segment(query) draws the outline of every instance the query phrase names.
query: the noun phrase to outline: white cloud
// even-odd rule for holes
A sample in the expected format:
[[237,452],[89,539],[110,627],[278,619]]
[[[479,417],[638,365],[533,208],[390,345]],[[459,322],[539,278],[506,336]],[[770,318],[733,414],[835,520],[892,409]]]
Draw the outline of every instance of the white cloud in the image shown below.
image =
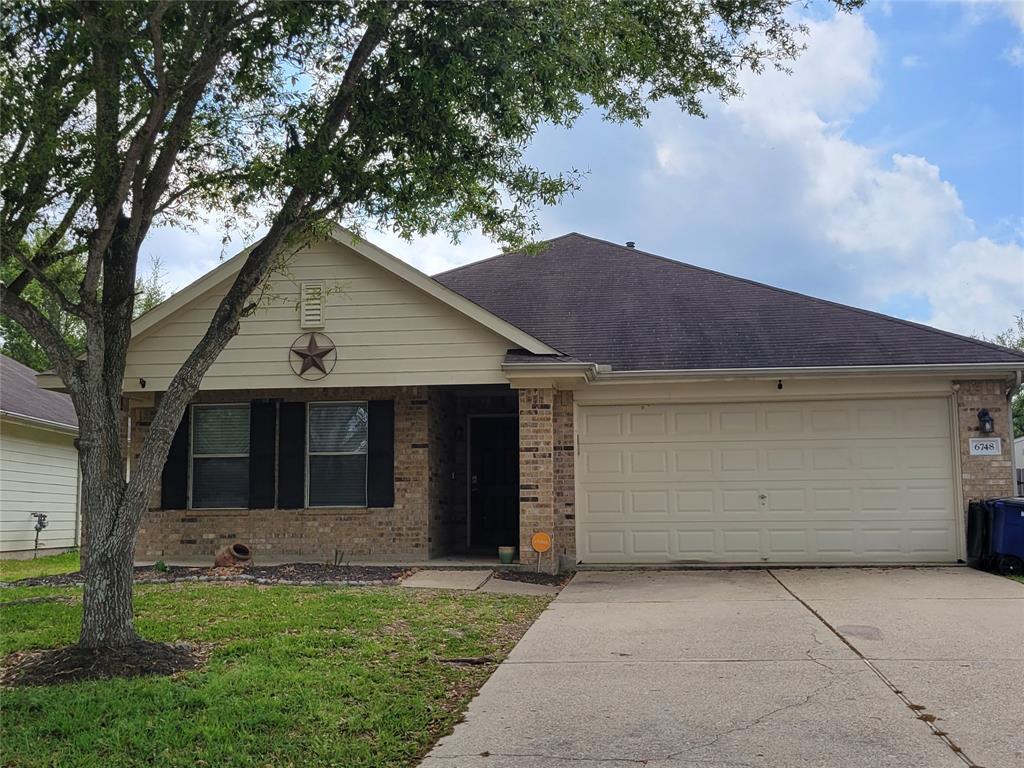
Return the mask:
[[914,54],[906,54],[901,59],[901,65],[905,68],[919,68],[924,65],[924,61],[921,56]]
[[965,21],[970,25],[976,25],[997,18],[1010,21],[1021,34],[1021,40],[1003,51],[1002,58],[1014,66],[1024,67],[1024,0],[961,0],[963,4]]
[[469,233],[461,237],[458,244],[452,244],[447,236],[434,235],[408,242],[390,232],[367,231],[365,237],[379,247],[405,261],[425,273],[431,275],[501,253],[500,246],[478,232]]
[[[959,332],[999,332],[1024,305],[1024,233],[1016,230],[1001,242],[979,235],[956,189],[927,158],[911,154],[892,155],[850,139],[846,127],[876,99],[880,86],[873,69],[881,54],[879,41],[862,16],[841,14],[825,22],[810,22],[809,50],[794,64],[792,76],[774,72],[744,79],[745,98],[710,106],[707,122],[681,115],[674,105],[660,105],[645,129],[614,128],[593,115],[570,135],[549,133],[541,142],[553,156],[542,164],[563,164],[561,139],[578,151],[595,172],[578,195],[541,215],[549,237],[575,229],[618,241],[637,240],[641,248],[797,290],[900,315]],[[407,243],[391,233],[366,232],[368,239],[431,275],[499,252],[498,246],[476,232],[456,246],[440,235]],[[172,254],[176,288],[218,263],[220,230],[213,224],[197,234],[161,232],[147,249]]]
[[1004,51],[1003,55],[1004,59],[1014,66],[1019,67],[1024,67],[1024,42],[1010,47]]
[[[956,190],[926,158],[907,154],[887,156],[844,135],[844,124],[869,104],[879,88],[872,71],[878,55],[878,41],[861,15],[839,15],[826,22],[812,22],[806,55],[796,62],[792,77],[773,73],[745,80],[746,97],[713,109],[705,124],[666,110],[659,112],[654,125],[656,162],[643,177],[653,206],[663,214],[675,210],[673,222],[685,236],[688,250],[703,255],[703,263],[789,286],[815,286],[817,292],[884,311],[894,305],[912,305],[912,318],[963,333],[1000,331],[1024,305],[1024,249],[1019,242],[998,243],[978,236]],[[714,157],[712,169],[696,173],[685,163],[665,163],[665,158]]]

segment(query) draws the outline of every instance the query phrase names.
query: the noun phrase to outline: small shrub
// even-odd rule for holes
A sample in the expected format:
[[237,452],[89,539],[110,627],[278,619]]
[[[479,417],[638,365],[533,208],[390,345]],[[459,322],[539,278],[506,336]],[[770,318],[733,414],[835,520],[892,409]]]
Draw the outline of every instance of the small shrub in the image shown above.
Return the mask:
[[165,572],[169,571],[167,564],[162,560],[158,560],[154,565],[154,569],[159,572]]

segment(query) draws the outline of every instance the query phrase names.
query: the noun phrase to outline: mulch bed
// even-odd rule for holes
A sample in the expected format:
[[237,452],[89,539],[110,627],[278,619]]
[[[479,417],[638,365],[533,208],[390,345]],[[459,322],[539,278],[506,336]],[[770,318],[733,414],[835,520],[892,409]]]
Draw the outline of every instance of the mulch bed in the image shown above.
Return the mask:
[[499,569],[494,571],[492,578],[502,580],[522,582],[555,587],[561,587],[565,585],[571,577],[572,574],[560,574],[554,575],[541,572],[522,570],[505,570]]
[[[408,567],[388,566],[333,565],[312,563],[297,563],[274,566],[257,566],[222,568],[169,566],[166,571],[158,571],[153,566],[135,567],[135,583],[160,583],[202,581],[239,581],[271,585],[275,584],[312,586],[317,585],[352,586],[396,584],[410,572]],[[46,586],[53,587],[82,585],[84,578],[81,572],[26,579],[9,583],[18,586]]]
[[57,649],[20,651],[9,654],[0,665],[0,686],[12,687],[35,686],[116,678],[129,678],[157,675],[169,675],[197,668],[205,662],[207,649],[203,646],[186,643],[159,643],[141,640],[135,644],[121,648],[89,649],[73,646]]

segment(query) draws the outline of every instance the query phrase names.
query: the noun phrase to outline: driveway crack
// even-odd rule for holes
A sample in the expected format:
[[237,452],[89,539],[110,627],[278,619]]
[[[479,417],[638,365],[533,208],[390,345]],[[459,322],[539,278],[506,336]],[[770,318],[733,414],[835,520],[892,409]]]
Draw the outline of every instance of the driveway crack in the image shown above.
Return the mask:
[[768,574],[790,595],[798,602],[857,656],[890,690],[914,715],[916,719],[926,724],[933,734],[941,739],[946,746],[963,762],[970,768],[982,768],[968,756],[964,752],[962,748],[953,741],[947,733],[936,726],[934,721],[923,718],[920,714],[925,708],[911,701],[901,689],[894,684],[891,680],[844,635],[840,632],[807,602],[800,597],[791,589],[770,569],[766,569]]

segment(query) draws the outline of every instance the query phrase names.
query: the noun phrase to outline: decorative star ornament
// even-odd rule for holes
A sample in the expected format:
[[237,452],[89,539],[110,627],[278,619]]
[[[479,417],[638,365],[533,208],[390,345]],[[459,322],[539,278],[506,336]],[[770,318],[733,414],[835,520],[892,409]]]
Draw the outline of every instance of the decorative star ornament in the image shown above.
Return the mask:
[[317,379],[325,377],[333,368],[336,361],[336,348],[332,340],[324,334],[312,332],[299,337],[291,346],[292,364],[293,371],[299,376],[306,379]]

